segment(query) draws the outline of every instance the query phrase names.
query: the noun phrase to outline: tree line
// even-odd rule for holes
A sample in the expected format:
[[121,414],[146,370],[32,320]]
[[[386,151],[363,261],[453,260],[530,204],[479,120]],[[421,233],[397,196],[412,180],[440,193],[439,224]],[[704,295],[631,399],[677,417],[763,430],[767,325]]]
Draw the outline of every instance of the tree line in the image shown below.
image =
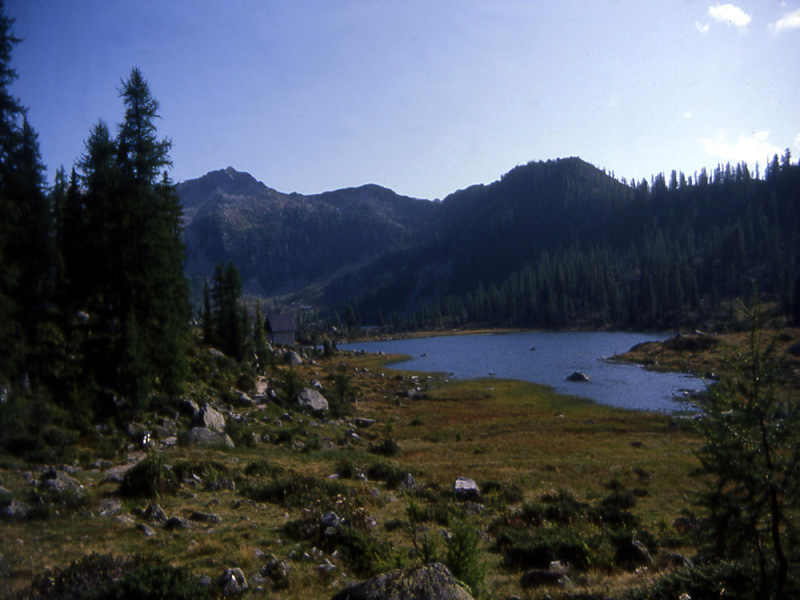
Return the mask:
[[0,4],[0,210],[5,217],[0,224],[0,384],[3,399],[0,422],[4,439],[30,440],[26,430],[36,428],[35,436],[42,435],[40,426],[62,411],[72,420],[87,423],[110,417],[131,420],[146,407],[155,393],[172,398],[182,393],[186,374],[190,311],[187,284],[182,272],[184,253],[181,226],[181,206],[169,174],[171,141],[157,135],[158,106],[140,69],[134,68],[118,89],[124,114],[114,136],[104,122],[98,122],[87,135],[84,152],[69,173],[60,167],[51,190],[47,187],[36,134],[21,103],[8,89],[17,76],[11,65],[12,48],[18,42]]

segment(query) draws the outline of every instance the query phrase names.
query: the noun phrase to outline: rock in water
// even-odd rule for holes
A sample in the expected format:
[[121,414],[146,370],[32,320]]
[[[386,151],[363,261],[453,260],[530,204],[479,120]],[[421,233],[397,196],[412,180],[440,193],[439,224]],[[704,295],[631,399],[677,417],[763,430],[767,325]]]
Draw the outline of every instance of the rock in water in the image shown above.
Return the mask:
[[576,371],[567,377],[567,380],[575,382],[589,382],[591,379],[591,377],[584,373]]
[[413,598],[428,600],[473,600],[471,595],[467,591],[452,575],[446,567],[439,562],[404,570],[394,570],[375,577],[369,580],[350,585],[333,596],[331,600],[405,600]]

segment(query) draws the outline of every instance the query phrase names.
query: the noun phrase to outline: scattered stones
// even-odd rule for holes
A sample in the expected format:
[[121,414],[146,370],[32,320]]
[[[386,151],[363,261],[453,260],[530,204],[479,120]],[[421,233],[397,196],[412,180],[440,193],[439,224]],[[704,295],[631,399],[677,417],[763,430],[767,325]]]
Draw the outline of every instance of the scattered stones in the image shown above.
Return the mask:
[[574,372],[566,378],[568,381],[577,382],[587,382],[591,381],[591,377],[583,372]]
[[49,492],[56,494],[71,493],[82,496],[84,493],[84,488],[82,484],[62,470],[50,469],[43,474],[41,479],[39,485]]
[[226,568],[218,580],[218,584],[221,590],[223,596],[229,596],[239,594],[248,589],[248,584],[242,569],[238,568]]
[[233,448],[234,444],[230,437],[225,432],[215,432],[203,427],[193,427],[188,433],[186,437],[187,444],[192,445],[205,447],[222,446]]
[[430,564],[403,570],[393,570],[368,580],[350,585],[333,596],[331,600],[405,600],[409,598],[423,598],[427,600],[472,600],[472,596],[462,587],[445,566],[440,563]]
[[454,483],[453,493],[456,498],[462,500],[479,500],[481,496],[480,491],[475,481],[466,477],[457,477]]

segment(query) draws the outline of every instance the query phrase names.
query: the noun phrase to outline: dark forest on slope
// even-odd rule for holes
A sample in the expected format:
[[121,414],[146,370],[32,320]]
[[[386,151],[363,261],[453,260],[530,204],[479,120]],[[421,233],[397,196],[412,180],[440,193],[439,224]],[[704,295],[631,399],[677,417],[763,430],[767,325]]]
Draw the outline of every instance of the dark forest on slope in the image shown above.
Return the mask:
[[774,156],[762,179],[752,176],[745,165],[718,167],[713,173],[656,175],[651,181],[626,185],[577,158],[527,164],[511,171],[498,182],[457,192],[444,200],[430,239],[403,250],[390,253],[364,271],[341,279],[329,289],[329,301],[349,296],[361,321],[417,328],[471,323],[498,326],[554,327],[595,326],[660,328],[685,325],[713,318],[724,320],[731,299],[747,297],[756,287],[780,312],[798,318],[798,226],[800,222],[800,170],[787,152],[781,160]]

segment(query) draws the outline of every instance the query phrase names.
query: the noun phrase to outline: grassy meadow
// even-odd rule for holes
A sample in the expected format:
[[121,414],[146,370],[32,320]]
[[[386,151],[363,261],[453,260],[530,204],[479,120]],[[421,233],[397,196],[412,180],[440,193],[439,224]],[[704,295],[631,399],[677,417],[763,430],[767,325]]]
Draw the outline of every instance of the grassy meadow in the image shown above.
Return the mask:
[[[17,593],[47,570],[62,567],[89,553],[156,556],[215,581],[226,567],[240,567],[250,582],[246,595],[282,598],[327,598],[347,584],[389,569],[419,563],[421,545],[427,556],[444,559],[453,527],[465,523],[479,533],[478,551],[486,573],[473,595],[484,598],[534,598],[577,592],[609,594],[633,589],[659,574],[659,568],[626,569],[614,564],[612,543],[622,536],[645,540],[657,565],[659,552],[692,552],[689,541],[672,524],[691,507],[693,493],[701,483],[690,474],[697,465],[693,452],[700,443],[689,424],[666,415],[627,411],[557,394],[531,383],[493,379],[449,382],[440,376],[389,371],[385,365],[394,357],[342,353],[294,368],[305,383],[318,378],[329,395],[335,374],[346,368],[349,392],[354,398],[326,417],[305,414],[275,402],[229,408],[227,430],[237,441],[237,448],[199,448],[179,444],[148,451],[178,476],[175,489],[156,494],[120,495],[120,484],[108,480],[109,471],[143,458],[141,449],[129,447],[98,467],[91,452],[83,454],[72,474],[86,489],[81,502],[54,504],[36,519],[0,522],[0,586]],[[520,576],[542,558],[530,549],[539,531],[548,529],[577,535],[588,551],[576,559],[566,587],[521,590]],[[6,455],[0,459],[1,486],[14,498],[22,498],[41,468]],[[189,527],[168,530],[141,514],[154,501],[170,516],[182,517]],[[320,516],[332,511],[353,525],[349,537],[327,535],[319,525]],[[472,503],[454,498],[453,485],[457,477],[470,477],[481,487],[482,495]],[[264,575],[264,566],[272,559],[288,563],[292,573],[280,584]],[[569,518],[547,517],[547,510],[560,502],[583,507]],[[121,499],[115,515],[101,516],[104,500]],[[218,515],[219,523],[192,520],[195,511]],[[272,372],[275,386],[289,367],[279,366]],[[189,429],[188,417],[178,417],[180,429]],[[161,416],[151,413],[144,424],[156,424]],[[513,539],[514,529],[530,535],[523,540]],[[407,472],[414,478],[411,487],[401,481]],[[154,535],[146,536],[143,525],[149,526]]]

